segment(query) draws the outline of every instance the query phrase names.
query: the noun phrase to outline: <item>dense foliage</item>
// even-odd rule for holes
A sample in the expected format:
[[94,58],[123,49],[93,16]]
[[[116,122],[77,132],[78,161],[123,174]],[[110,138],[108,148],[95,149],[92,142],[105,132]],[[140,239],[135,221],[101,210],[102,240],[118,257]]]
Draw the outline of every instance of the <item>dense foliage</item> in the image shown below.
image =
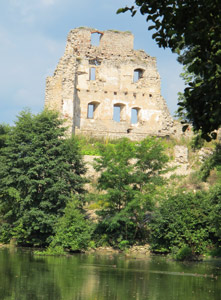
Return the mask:
[[0,124],[0,153],[6,145],[6,140],[9,133],[11,129],[9,125],[4,124]]
[[203,181],[206,181],[210,174],[211,170],[214,170],[212,169],[216,168],[217,172],[221,173],[221,144],[217,143],[214,151],[204,162],[200,169],[200,170],[199,174]]
[[210,220],[211,225],[213,229],[214,234],[217,240],[219,247],[221,247],[221,184],[219,184],[213,188],[209,194],[208,201],[211,207]]
[[185,193],[185,191],[180,191],[176,194],[171,196],[169,195],[163,200],[159,208],[153,214],[151,223],[152,249],[161,252],[171,252],[175,246],[179,249],[188,246],[196,253],[202,253],[208,245],[209,231],[209,220],[208,218],[210,207],[204,194]]
[[19,244],[42,245],[47,244],[47,240],[54,232],[54,226],[58,219],[63,213],[66,204],[73,194],[82,194],[84,191],[83,187],[84,179],[80,176],[86,172],[79,153],[78,146],[74,138],[65,139],[65,128],[61,126],[63,122],[54,112],[45,111],[35,116],[27,111],[23,111],[14,125],[9,132],[0,153],[0,190],[1,240],[7,241],[14,236]]
[[172,252],[175,256],[181,254],[181,251],[190,258],[192,258],[197,255],[205,253],[207,248],[215,245],[219,247],[221,242],[220,225],[221,186],[219,185],[208,192],[197,192],[199,193],[188,192],[180,190],[174,195],[168,194],[160,204],[159,209],[156,209],[153,215],[150,223],[151,235],[151,243],[153,251],[167,253]]
[[[187,67],[187,71],[193,75],[184,92],[184,96],[179,103],[179,112],[181,116],[186,118],[187,121],[191,121],[196,130],[201,129],[204,137],[210,139],[209,135],[213,130],[218,129],[221,124],[221,104],[220,106],[221,92],[220,88],[221,84],[221,30],[220,26],[221,22],[221,4],[219,0],[208,1],[204,0],[135,0],[136,7],[118,9],[118,13],[127,11],[131,11],[133,17],[139,8],[142,15],[147,15],[147,21],[150,25],[147,29],[156,31],[152,36],[160,47],[168,47],[174,52],[178,53],[178,61]],[[215,134],[211,136],[215,138]]]
[[[121,139],[116,141],[100,140],[79,137],[71,138],[66,137],[63,122],[54,112],[45,111],[35,116],[25,110],[20,115],[14,126],[0,125],[0,242],[8,242],[15,239],[19,245],[48,246],[47,250],[42,254],[64,254],[68,251],[83,251],[90,247],[110,245],[123,250],[135,244],[150,243],[153,251],[160,253],[171,253],[177,259],[191,259],[211,250],[216,255],[220,255],[221,241],[221,185],[217,184],[208,190],[197,192],[189,191],[175,187],[173,179],[169,180],[163,176],[168,170],[168,158],[165,154],[165,146],[174,146],[174,141],[169,141],[149,137],[140,142],[133,142],[126,139]],[[94,166],[98,174],[98,180],[93,180],[97,188],[93,194],[84,190],[85,176],[85,167],[82,161],[81,153],[89,152],[98,154]],[[198,180],[206,180],[210,177],[211,169],[213,175],[220,176],[220,144],[217,143],[212,155],[205,160],[197,174]],[[88,210],[91,205],[95,205],[98,216],[95,223],[89,216]],[[196,137],[191,144],[195,152],[204,143],[201,138]],[[174,176],[175,184],[179,183]]]
[[76,199],[71,199],[67,204],[64,210],[64,216],[60,217],[55,225],[55,234],[52,238],[52,240],[47,251],[47,253],[53,252],[52,253],[56,252],[59,254],[65,251],[79,251],[86,250],[90,244],[92,237],[93,229],[94,227],[89,220],[86,219],[83,211],[78,207],[81,206]]
[[154,198],[154,194],[158,185],[162,185],[164,181],[161,175],[166,171],[165,166],[168,160],[167,156],[163,152],[162,144],[157,140],[153,138],[147,138],[139,143],[133,143],[126,139],[121,140],[115,145],[111,144],[106,146],[101,146],[101,157],[96,160],[96,170],[101,172],[98,182],[98,189],[105,191],[103,198],[103,207],[99,213],[101,220],[98,226],[97,231],[99,234],[105,236],[109,244],[114,245],[122,245],[131,244],[138,240],[146,239],[147,230],[145,223],[145,219],[148,215],[148,211],[153,208]]

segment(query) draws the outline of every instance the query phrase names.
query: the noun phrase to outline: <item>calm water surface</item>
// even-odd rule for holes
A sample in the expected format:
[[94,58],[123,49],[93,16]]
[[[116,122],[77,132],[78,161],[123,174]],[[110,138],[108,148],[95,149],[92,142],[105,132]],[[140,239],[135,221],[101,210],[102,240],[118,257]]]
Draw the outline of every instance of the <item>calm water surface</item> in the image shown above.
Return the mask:
[[0,249],[0,299],[11,300],[38,300],[42,299],[47,300],[105,300],[109,299],[114,300],[128,300],[132,299],[143,300],[214,300],[221,300],[221,260],[213,260],[205,262],[195,263],[182,263],[174,262],[163,257],[152,257],[144,259],[138,259],[126,258],[122,255],[107,255],[89,254],[91,255],[78,254],[68,257],[44,257],[36,256],[30,251],[19,249]]

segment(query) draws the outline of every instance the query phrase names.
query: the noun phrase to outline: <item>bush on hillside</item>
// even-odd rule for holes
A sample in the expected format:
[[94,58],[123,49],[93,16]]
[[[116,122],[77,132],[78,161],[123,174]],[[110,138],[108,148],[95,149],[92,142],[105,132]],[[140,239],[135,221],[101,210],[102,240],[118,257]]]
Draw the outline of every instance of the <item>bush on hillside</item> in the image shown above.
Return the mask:
[[[151,237],[151,247],[154,252],[165,253],[170,253],[175,246],[177,251],[177,255],[181,248],[183,252],[190,252],[183,249],[192,249],[192,255],[199,255],[205,252],[207,247],[212,244],[213,232],[210,221],[211,207],[210,203],[208,200],[208,193],[204,192],[193,193],[180,190],[176,195],[168,195],[160,204],[159,208],[156,208],[150,223]],[[181,257],[182,253],[180,253]]]

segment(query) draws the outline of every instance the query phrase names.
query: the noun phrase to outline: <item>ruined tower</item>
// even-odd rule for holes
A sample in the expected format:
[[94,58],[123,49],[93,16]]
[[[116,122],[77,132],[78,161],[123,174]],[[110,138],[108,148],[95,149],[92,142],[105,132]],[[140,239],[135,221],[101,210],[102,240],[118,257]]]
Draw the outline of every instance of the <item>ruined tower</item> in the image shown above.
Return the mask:
[[[159,136],[170,135],[172,131],[173,121],[170,115],[165,101],[161,95],[160,86],[160,78],[156,66],[156,59],[151,57],[142,50],[133,50],[133,35],[129,32],[121,32],[113,30],[101,31],[89,28],[77,28],[70,31],[67,39],[67,43],[64,55],[59,62],[53,76],[47,78],[46,91],[45,106],[51,109],[59,110],[66,120],[72,133],[79,134],[80,133],[97,137],[106,136],[112,138],[116,138],[125,136],[135,140],[141,139],[148,135],[157,135]],[[95,46],[93,43],[94,36],[100,38]]]

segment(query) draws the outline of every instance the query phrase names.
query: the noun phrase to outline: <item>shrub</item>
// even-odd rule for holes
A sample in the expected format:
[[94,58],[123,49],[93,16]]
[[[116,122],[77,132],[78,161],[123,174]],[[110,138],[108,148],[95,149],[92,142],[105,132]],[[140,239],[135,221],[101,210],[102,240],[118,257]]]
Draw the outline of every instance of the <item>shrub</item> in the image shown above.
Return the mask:
[[161,202],[160,207],[156,208],[150,223],[151,237],[151,246],[153,251],[160,252],[171,252],[174,247],[176,247],[180,250],[177,253],[178,257],[186,256],[187,252],[186,247],[190,248],[193,255],[198,255],[204,253],[206,249],[212,242],[212,237],[213,233],[210,224],[209,216],[211,212],[211,207],[207,197],[209,194],[200,192],[196,193],[187,193],[181,190],[176,195],[168,195],[165,200]]
[[85,217],[81,210],[79,209],[76,201],[69,201],[64,211],[64,214],[58,221],[55,228],[55,235],[52,239],[48,249],[55,249],[55,250],[59,247],[69,251],[80,251],[85,250],[89,247],[93,230],[93,225]]
[[200,170],[200,176],[203,181],[206,181],[210,174],[211,170],[213,170],[215,167],[219,173],[221,170],[221,144],[216,144],[216,146],[215,150],[212,155],[209,156],[205,161],[202,166]]
[[187,260],[191,260],[193,257],[192,251],[190,247],[188,246],[184,246],[180,249],[176,247],[171,250],[173,258],[179,261]]
[[129,241],[125,240],[122,240],[119,244],[119,249],[123,251],[124,250],[126,250],[129,246]]
[[217,247],[212,248],[209,253],[212,257],[221,257],[221,246],[217,246]]
[[219,248],[221,245],[221,184],[218,184],[211,188],[211,189],[208,195],[208,200],[207,200],[211,208],[210,215],[209,215],[211,227],[211,229],[214,233],[214,240]]

